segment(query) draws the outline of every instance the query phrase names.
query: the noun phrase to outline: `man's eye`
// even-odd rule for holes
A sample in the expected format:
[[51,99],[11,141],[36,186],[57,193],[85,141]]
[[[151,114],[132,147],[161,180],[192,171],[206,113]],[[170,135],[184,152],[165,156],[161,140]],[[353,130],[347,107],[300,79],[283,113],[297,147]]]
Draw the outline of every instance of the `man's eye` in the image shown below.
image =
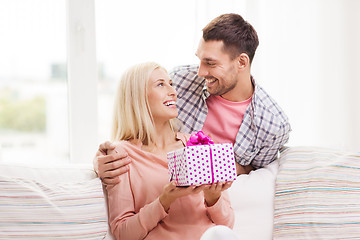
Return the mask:
[[210,66],[214,66],[216,64],[207,62],[207,65]]

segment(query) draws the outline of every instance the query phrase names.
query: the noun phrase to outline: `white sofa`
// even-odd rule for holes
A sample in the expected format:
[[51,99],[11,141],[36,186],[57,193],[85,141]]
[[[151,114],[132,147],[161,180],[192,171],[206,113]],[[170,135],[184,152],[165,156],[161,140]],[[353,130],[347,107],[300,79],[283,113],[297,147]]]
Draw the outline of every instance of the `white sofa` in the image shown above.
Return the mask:
[[[234,230],[238,235],[240,239],[248,240],[293,239],[360,239],[360,155],[355,153],[348,153],[312,147],[292,147],[287,149],[281,154],[280,158],[266,167],[252,172],[248,175],[239,176],[229,191],[236,218]],[[106,205],[101,183],[92,169],[92,164],[84,165],[68,165],[44,167],[0,163],[0,239],[113,239],[108,230]]]

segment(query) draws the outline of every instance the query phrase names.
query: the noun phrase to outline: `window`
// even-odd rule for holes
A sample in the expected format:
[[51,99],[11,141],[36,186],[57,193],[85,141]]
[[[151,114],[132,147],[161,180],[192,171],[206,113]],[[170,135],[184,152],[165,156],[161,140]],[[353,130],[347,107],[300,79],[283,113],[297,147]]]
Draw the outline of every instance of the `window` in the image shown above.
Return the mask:
[[66,49],[66,23],[65,0],[48,1],[44,0],[29,1],[24,0],[16,1],[0,1],[0,28],[2,32],[0,50],[0,160],[6,162],[34,162],[34,160],[41,162],[65,162],[69,161],[68,119]]
[[[92,0],[58,0],[54,1],[38,0],[19,0],[0,2],[0,23],[3,35],[0,47],[0,133],[0,161],[9,162],[91,162],[98,144],[109,139],[114,90],[118,80],[125,68],[142,61],[157,61],[169,70],[177,65],[198,63],[194,55],[201,33],[201,27],[214,17],[224,12],[240,11],[239,6],[244,5],[244,1],[228,0],[219,7],[216,1],[191,0],[179,1],[156,0],[152,1],[140,0],[126,2],[111,0],[98,1]],[[95,24],[97,32],[95,36]]]

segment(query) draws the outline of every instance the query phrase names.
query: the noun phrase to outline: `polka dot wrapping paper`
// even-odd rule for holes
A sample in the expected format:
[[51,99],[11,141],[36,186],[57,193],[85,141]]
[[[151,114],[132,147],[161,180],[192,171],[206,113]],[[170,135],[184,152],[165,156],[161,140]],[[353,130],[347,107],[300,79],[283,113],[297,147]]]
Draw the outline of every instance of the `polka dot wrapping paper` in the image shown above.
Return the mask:
[[167,153],[169,176],[170,181],[175,180],[178,186],[186,186],[193,185],[210,184],[216,182],[223,182],[235,180],[237,176],[232,143],[227,143],[225,144],[217,144],[203,145],[189,146]]

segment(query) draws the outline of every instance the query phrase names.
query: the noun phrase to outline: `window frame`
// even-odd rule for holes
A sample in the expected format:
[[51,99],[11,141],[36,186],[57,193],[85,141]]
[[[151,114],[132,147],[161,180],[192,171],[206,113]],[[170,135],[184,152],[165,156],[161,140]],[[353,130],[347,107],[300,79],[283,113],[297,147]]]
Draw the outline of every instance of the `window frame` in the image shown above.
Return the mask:
[[98,118],[97,83],[96,44],[95,19],[95,7],[94,0],[76,0],[78,1],[66,0],[67,24],[67,50],[68,82],[69,129],[69,138],[70,163],[89,163],[94,157],[98,145],[97,141],[98,133]]

